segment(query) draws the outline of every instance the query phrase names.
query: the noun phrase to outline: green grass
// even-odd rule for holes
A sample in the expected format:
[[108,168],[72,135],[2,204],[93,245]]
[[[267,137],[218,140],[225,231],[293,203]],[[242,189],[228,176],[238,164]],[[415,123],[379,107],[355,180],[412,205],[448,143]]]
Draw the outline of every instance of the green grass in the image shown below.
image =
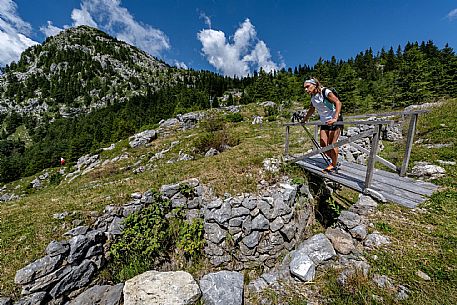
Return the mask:
[[[92,221],[91,212],[96,211],[100,213],[107,204],[125,204],[132,192],[143,192],[151,188],[157,189],[162,185],[196,177],[203,183],[213,188],[216,194],[251,192],[256,192],[258,182],[264,178],[274,183],[284,172],[299,182],[304,172],[293,166],[284,166],[282,172],[275,174],[265,173],[262,169],[262,163],[265,158],[282,156],[284,151],[284,129],[281,118],[272,122],[264,122],[262,127],[251,124],[252,115],[263,115],[263,108],[249,105],[242,110],[243,122],[227,123],[230,134],[240,140],[240,144],[214,157],[204,158],[199,154],[195,160],[170,164],[165,161],[176,157],[180,150],[189,154],[193,153],[193,142],[201,131],[200,129],[187,130],[168,137],[155,140],[149,148],[130,149],[126,140],[116,143],[116,150],[101,152],[101,159],[112,158],[125,152],[129,152],[130,158],[98,169],[69,183],[64,181],[59,185],[32,192],[19,200],[0,204],[0,295],[18,294],[19,290],[13,283],[15,272],[33,260],[41,257],[47,244],[53,239],[61,239],[62,234],[72,227],[72,219],[80,219],[87,223]],[[442,188],[418,209],[411,210],[391,204],[381,204],[377,213],[372,216],[374,228],[392,239],[392,244],[381,250],[365,254],[372,268],[371,272],[388,275],[395,283],[407,286],[412,296],[401,304],[457,304],[457,178],[452,166],[443,166],[447,171],[446,176],[435,181]],[[395,294],[377,287],[371,282],[360,276],[354,277],[347,288],[340,288],[336,282],[337,273],[328,272],[319,275],[314,284],[299,285],[279,296],[269,291],[271,301],[285,301],[290,304],[304,304],[310,289],[314,292],[311,297],[326,303],[337,304],[385,304],[396,303]],[[437,160],[456,161],[457,157],[454,147],[435,149],[429,149],[425,145],[435,143],[454,143],[457,131],[452,123],[457,114],[452,105],[457,100],[449,100],[448,104],[419,117],[416,139],[424,139],[423,144],[414,144],[411,157],[410,170],[414,161],[426,161],[438,165]],[[290,154],[300,154],[311,148],[311,143],[299,125],[290,129]],[[155,153],[170,147],[170,143],[177,140],[181,142],[167,153],[164,159],[155,161],[152,169],[136,175],[127,166],[132,165],[143,155],[143,166]],[[388,160],[401,165],[404,144],[384,143],[386,147],[382,154]],[[344,189],[338,192],[337,204],[342,202],[346,205],[357,200],[357,193]],[[19,185],[17,192],[23,192],[33,176],[8,185],[8,191]],[[54,220],[51,215],[66,211],[75,213],[63,220]],[[420,269],[433,279],[429,282],[423,281],[415,274]],[[317,222],[310,230],[318,232],[326,229]],[[193,274],[200,274],[199,270],[194,270]]]

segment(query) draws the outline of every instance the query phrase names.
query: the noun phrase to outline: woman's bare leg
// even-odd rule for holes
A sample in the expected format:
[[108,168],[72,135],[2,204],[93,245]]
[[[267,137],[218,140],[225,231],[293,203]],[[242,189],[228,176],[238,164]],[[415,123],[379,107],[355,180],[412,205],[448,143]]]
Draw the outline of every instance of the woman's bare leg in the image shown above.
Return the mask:
[[[342,129],[338,128],[335,130],[327,131],[329,132],[328,137],[328,145],[333,144],[337,142],[340,135],[341,130]],[[335,147],[335,148],[329,151],[329,157],[330,157],[332,161],[332,165],[335,167],[337,166],[337,162],[339,150],[338,147]]]

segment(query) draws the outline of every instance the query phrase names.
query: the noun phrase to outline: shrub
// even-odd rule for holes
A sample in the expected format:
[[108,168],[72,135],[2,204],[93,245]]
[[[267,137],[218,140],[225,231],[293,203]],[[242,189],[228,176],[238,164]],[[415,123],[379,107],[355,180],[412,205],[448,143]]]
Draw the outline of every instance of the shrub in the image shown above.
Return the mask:
[[204,246],[203,229],[203,220],[199,219],[189,222],[185,220],[185,215],[181,208],[172,208],[170,200],[163,200],[158,193],[154,193],[154,198],[153,203],[146,207],[138,213],[129,215],[123,222],[123,230],[121,236],[110,246],[109,255],[111,260],[110,267],[112,276],[115,281],[124,281],[136,275],[151,269],[160,267],[164,263],[171,259],[170,255],[174,253],[178,250],[185,259],[196,258],[200,257],[201,252]]
[[200,121],[200,126],[204,131],[209,132],[213,132],[218,131],[224,129],[224,121],[222,117],[222,116],[215,112],[210,112],[205,120]]
[[225,150],[227,146],[235,146],[239,144],[239,139],[232,136],[225,130],[221,130],[216,132],[207,132],[202,134],[195,140],[194,145],[196,149],[199,153],[203,153],[207,152],[211,148],[216,149],[221,152]]
[[239,113],[230,113],[225,116],[225,120],[229,122],[242,122],[243,120],[243,118],[241,114]]

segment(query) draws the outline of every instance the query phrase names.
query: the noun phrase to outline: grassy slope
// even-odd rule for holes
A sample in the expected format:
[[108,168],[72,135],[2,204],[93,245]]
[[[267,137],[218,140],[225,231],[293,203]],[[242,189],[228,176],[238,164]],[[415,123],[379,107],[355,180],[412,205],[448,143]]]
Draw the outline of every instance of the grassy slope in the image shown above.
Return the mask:
[[[250,124],[252,114],[262,114],[262,110],[250,105],[243,112],[246,122],[230,125],[230,132],[240,138],[241,144],[215,157],[170,164],[165,162],[177,155],[180,150],[189,153],[193,147],[192,142],[198,135],[199,130],[190,130],[168,138],[156,140],[151,147],[128,151],[132,157],[115,165],[99,169],[70,183],[63,182],[58,186],[35,192],[16,202],[2,204],[0,210],[0,294],[18,293],[13,281],[15,271],[43,254],[45,246],[54,238],[60,238],[61,234],[71,227],[71,220],[78,218],[90,223],[90,211],[100,211],[108,204],[122,204],[127,201],[130,193],[138,191],[143,192],[151,187],[156,188],[165,183],[170,183],[197,176],[202,182],[211,186],[220,194],[226,192],[235,193],[255,191],[258,181],[262,179],[274,180],[276,176],[261,172],[262,162],[266,157],[279,156],[283,154],[284,129],[279,122],[264,123],[263,129]],[[447,176],[435,182],[443,186],[442,190],[416,210],[409,210],[390,204],[382,205],[373,219],[375,226],[393,240],[392,246],[367,256],[374,272],[388,275],[398,284],[403,284],[411,290],[411,296],[406,302],[412,304],[456,304],[457,288],[456,258],[457,234],[457,208],[454,204],[457,200],[456,177],[449,166]],[[396,302],[392,294],[375,287],[370,282],[356,277],[349,289],[337,287],[334,274],[329,273],[318,278],[315,285],[320,294],[332,303],[341,304],[374,304],[372,295],[382,296],[385,304]],[[418,138],[428,139],[432,143],[446,143],[454,141],[457,131],[452,123],[457,115],[451,106],[455,99],[449,105],[419,118]],[[145,162],[155,153],[167,147],[177,139],[181,143],[172,149],[152,170],[136,175],[120,168],[134,164],[142,154]],[[454,148],[428,149],[423,145],[414,145],[411,161],[424,160],[435,162],[439,160],[457,160]],[[308,141],[298,127],[291,129],[291,153],[302,151],[311,147]],[[385,154],[389,160],[395,160],[399,149],[398,145],[386,144]],[[52,214],[65,211],[75,211],[75,215],[68,217],[64,220],[54,220]],[[432,281],[426,283],[415,275],[417,270],[422,270],[432,277]],[[102,157],[110,159],[121,152],[118,148],[115,152],[105,152]],[[296,297],[288,299],[292,304],[307,304]],[[354,193],[345,191],[344,195],[353,199]],[[278,299],[273,293],[270,299]],[[372,259],[375,253],[378,260]],[[322,226],[316,230],[325,230]]]

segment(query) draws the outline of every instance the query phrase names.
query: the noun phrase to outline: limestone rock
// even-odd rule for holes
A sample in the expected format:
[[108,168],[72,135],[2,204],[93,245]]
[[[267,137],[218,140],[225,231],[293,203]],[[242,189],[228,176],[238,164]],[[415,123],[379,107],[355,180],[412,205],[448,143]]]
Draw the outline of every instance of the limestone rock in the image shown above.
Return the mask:
[[308,239],[303,242],[297,247],[297,251],[301,251],[308,255],[315,264],[319,264],[324,261],[333,258],[336,254],[335,250],[332,245],[330,241],[324,234],[320,233]]
[[364,240],[364,245],[369,248],[375,248],[379,247],[383,245],[390,244],[390,240],[386,237],[376,232],[373,233],[368,235],[365,241]]
[[97,285],[87,290],[82,293],[77,297],[71,301],[65,305],[86,305],[90,304],[107,305],[121,305],[123,297],[123,290],[124,284],[121,283],[114,286],[106,285],[101,286]]
[[25,267],[17,271],[15,277],[15,284],[24,284],[29,283],[35,279],[43,276],[50,273],[56,269],[59,265],[61,263],[62,259],[61,255],[53,256],[48,255],[35,261],[31,263]]
[[291,273],[302,281],[306,282],[314,280],[315,272],[315,264],[307,254],[301,251],[294,251],[291,257],[290,268]]
[[203,300],[205,305],[239,305],[243,304],[243,284],[244,278],[241,273],[228,271],[221,271],[205,275],[200,281],[200,286],[202,293]]
[[152,270],[136,276],[130,280],[126,281],[123,289],[124,295],[124,305],[166,304],[187,305],[192,305],[196,303],[200,297],[201,293],[198,285],[190,274],[184,271],[168,272],[160,272]]
[[130,147],[135,148],[142,146],[156,139],[159,133],[155,130],[146,130],[133,136],[129,138],[129,143]]
[[355,248],[354,243],[350,234],[338,228],[328,228],[326,231],[325,235],[330,239],[336,251],[343,254],[348,254],[354,250]]

